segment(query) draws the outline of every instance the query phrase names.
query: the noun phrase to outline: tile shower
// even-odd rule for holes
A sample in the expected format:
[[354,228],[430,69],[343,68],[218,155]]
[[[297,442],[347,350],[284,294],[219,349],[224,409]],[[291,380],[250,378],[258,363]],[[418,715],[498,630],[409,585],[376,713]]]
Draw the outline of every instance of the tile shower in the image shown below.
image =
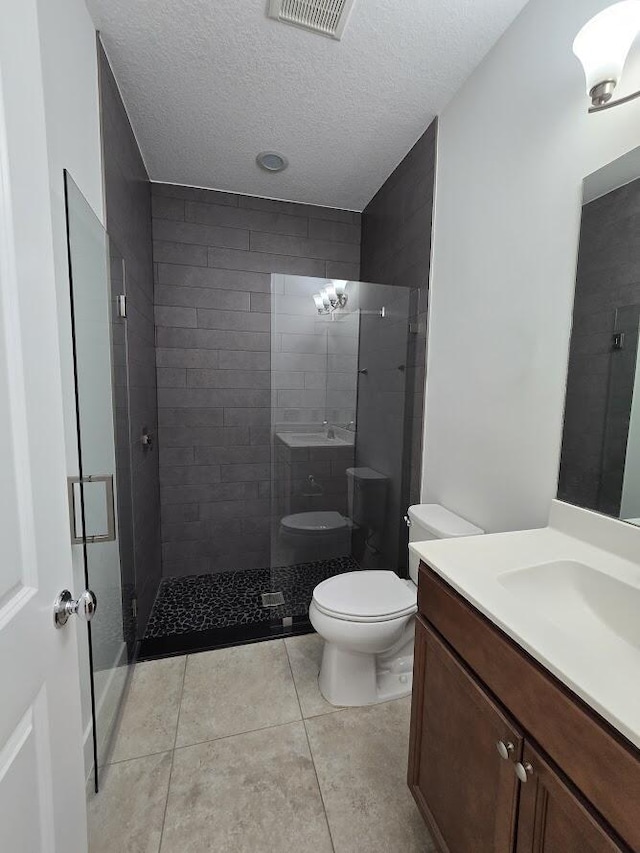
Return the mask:
[[[361,213],[149,181],[106,59],[100,53],[107,223],[122,252],[131,317],[126,320],[129,407],[131,412],[130,447],[117,447],[121,459],[131,455],[135,553],[132,576],[133,624],[143,657],[261,638],[283,630],[307,630],[306,613],[313,588],[322,578],[363,567],[384,566],[403,572],[406,546],[402,517],[417,488],[422,426],[422,393],[435,136],[433,124]],[[346,520],[339,545],[293,549],[283,519],[314,512],[334,513]],[[386,479],[383,520],[370,529],[350,523],[349,489],[358,468]],[[311,296],[330,279],[348,281],[350,304],[333,318],[318,315]],[[154,439],[151,452],[141,453],[139,438],[146,427]],[[298,437],[330,430],[335,437],[324,444]],[[383,285],[359,285],[361,265],[366,277]],[[262,593],[281,593],[267,608]],[[399,264],[400,255],[413,259],[410,270]],[[148,338],[153,318],[156,338]]]
[[[270,291],[252,313],[250,297],[243,312],[195,308],[213,301],[201,272],[198,287],[186,284],[157,289],[161,299],[191,303],[189,307],[161,305],[158,311],[158,378],[160,463],[164,576],[148,626],[142,652],[147,656],[267,637],[286,630],[308,630],[307,612],[313,590],[320,581],[339,573],[380,565],[398,569],[393,556],[401,517],[385,514],[387,494],[400,489],[402,469],[410,289],[346,281],[347,305],[320,315],[312,297],[326,285],[328,278],[274,273],[267,277]],[[374,472],[358,449],[358,417],[375,420],[389,450]],[[354,521],[353,493],[375,478],[377,509],[368,508],[366,523]],[[196,323],[233,323],[239,331],[230,338],[230,346],[251,345],[256,350],[229,350],[230,362],[225,362],[223,350],[214,350],[228,330],[202,330]],[[253,369],[237,369],[237,360],[251,355]],[[159,325],[170,321],[184,324],[173,327]],[[172,271],[174,282],[185,273]],[[201,367],[203,359],[218,366]]]

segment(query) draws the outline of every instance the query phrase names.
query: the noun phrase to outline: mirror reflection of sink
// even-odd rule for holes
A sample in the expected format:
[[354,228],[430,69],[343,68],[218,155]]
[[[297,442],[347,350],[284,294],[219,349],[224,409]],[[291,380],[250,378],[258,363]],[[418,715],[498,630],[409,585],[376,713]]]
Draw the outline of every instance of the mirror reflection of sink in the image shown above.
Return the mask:
[[281,441],[291,447],[324,447],[347,446],[353,446],[353,439],[350,441],[346,438],[337,435],[332,438],[328,437],[326,432],[303,432],[299,433],[291,432],[278,432],[277,434]]
[[598,638],[621,641],[640,650],[640,588],[627,583],[587,565],[572,560],[563,560],[504,572],[497,577],[498,582],[521,600],[521,604],[530,610],[538,610],[543,617],[570,632],[580,632],[592,641]]

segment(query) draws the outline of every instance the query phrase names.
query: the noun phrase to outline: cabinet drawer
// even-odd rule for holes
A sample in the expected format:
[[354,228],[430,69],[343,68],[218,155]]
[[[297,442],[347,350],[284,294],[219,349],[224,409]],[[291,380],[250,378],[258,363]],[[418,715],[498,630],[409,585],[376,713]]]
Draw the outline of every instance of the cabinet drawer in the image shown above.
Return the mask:
[[592,804],[634,850],[640,851],[640,752],[628,743],[501,631],[460,596],[423,563],[420,569],[418,604],[420,613],[447,641],[525,730],[557,764]]

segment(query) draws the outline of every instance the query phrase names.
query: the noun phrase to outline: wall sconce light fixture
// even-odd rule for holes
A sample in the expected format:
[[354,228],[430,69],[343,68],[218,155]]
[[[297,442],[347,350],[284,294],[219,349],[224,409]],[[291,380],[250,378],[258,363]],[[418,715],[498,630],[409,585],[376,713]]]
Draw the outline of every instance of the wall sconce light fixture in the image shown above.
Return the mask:
[[317,294],[312,295],[318,314],[331,314],[339,308],[343,308],[346,306],[348,299],[346,292],[347,281],[341,280],[333,280],[327,282],[326,286]]
[[573,51],[582,64],[586,79],[587,92],[591,99],[590,113],[597,112],[628,102],[640,96],[640,90],[616,100],[611,100],[615,88],[621,78],[624,65],[633,42],[640,30],[640,0],[623,0],[603,10],[588,21],[577,34],[573,44]]

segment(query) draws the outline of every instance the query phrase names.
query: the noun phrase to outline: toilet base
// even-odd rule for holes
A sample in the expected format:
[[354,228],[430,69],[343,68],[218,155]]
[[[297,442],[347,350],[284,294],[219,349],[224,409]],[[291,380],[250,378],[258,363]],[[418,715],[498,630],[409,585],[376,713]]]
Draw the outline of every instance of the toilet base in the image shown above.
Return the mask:
[[354,652],[339,648],[332,643],[325,641],[318,683],[323,696],[332,706],[353,707],[374,704],[404,697],[411,694],[412,682],[413,654],[409,654],[393,656]]

